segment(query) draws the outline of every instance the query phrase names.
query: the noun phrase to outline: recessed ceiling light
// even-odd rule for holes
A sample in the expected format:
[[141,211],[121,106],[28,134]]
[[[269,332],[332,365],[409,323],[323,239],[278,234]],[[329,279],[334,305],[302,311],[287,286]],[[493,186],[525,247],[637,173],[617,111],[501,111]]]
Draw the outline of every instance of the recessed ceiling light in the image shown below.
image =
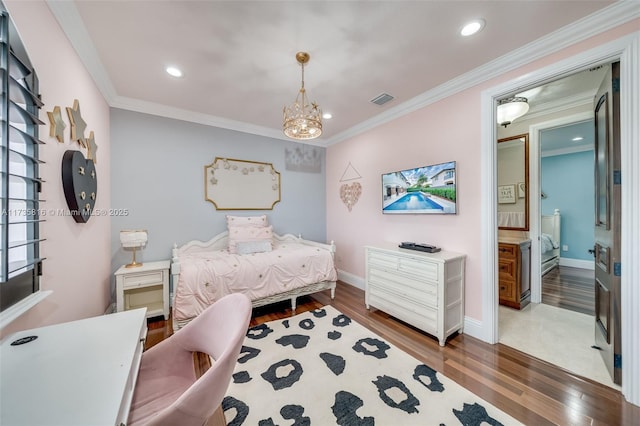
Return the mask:
[[175,67],[170,66],[166,68],[166,72],[170,75],[174,77],[182,77],[183,74],[181,70]]
[[332,118],[332,114],[330,113],[324,113],[323,116],[324,119],[330,119]]
[[469,36],[475,34],[481,30],[482,30],[486,22],[482,19],[478,19],[468,23],[461,29],[460,34],[463,36]]
[[583,137],[579,136],[577,137],[575,137],[571,140],[574,141],[580,141],[584,139]]

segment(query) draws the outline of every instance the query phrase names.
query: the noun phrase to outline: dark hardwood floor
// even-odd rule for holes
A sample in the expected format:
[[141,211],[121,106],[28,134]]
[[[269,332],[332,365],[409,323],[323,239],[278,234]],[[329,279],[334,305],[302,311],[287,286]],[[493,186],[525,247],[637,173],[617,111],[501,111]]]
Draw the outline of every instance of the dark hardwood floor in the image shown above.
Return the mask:
[[559,266],[554,268],[542,277],[542,303],[590,315],[595,315],[594,271],[590,270],[563,266]]
[[[375,309],[367,310],[364,305],[364,291],[339,282],[336,292],[336,298],[332,301],[327,291],[298,299],[297,313],[315,309],[329,304],[385,339],[507,413],[527,425],[640,425],[640,408],[625,402],[620,392],[608,387],[566,371],[501,344],[491,345],[464,334],[458,334],[451,337],[444,348],[439,346],[436,339]],[[288,301],[254,309],[251,326],[290,316],[291,310]],[[151,347],[171,334],[170,321],[159,320],[150,323],[146,346]]]

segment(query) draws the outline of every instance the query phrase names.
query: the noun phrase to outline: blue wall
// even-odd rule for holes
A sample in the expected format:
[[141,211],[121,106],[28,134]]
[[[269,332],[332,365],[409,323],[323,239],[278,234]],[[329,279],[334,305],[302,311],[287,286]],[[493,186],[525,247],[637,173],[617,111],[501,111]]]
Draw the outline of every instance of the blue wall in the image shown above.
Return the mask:
[[568,258],[593,261],[593,257],[587,250],[592,249],[594,244],[594,150],[546,157],[541,158],[541,171],[542,191],[547,197],[541,200],[542,215],[552,215],[555,208],[560,209],[561,215],[561,245],[568,245],[570,249],[566,252],[561,250],[561,257]]
[[[285,166],[285,150],[304,146],[297,143],[119,109],[111,109],[111,205],[113,209],[128,209],[128,216],[112,216],[112,270],[130,261],[131,253],[120,249],[119,231],[123,229],[147,229],[149,241],[146,248],[139,251],[141,261],[170,259],[173,243],[180,245],[192,239],[207,240],[226,230],[225,215],[266,215],[275,232],[299,234],[308,239],[324,242],[326,238],[326,217],[325,148],[304,145],[306,150],[315,150],[321,162],[320,171],[315,173],[287,170]],[[281,175],[281,201],[271,210],[241,211],[217,211],[212,203],[205,201],[204,186],[204,166],[212,163],[216,157],[271,163]]]

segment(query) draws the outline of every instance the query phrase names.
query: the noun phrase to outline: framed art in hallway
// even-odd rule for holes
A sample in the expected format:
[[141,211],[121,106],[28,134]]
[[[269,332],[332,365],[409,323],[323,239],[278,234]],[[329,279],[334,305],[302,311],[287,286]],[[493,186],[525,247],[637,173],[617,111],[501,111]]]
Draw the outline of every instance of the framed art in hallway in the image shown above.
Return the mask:
[[516,203],[515,185],[499,185],[498,188],[498,203],[503,204]]

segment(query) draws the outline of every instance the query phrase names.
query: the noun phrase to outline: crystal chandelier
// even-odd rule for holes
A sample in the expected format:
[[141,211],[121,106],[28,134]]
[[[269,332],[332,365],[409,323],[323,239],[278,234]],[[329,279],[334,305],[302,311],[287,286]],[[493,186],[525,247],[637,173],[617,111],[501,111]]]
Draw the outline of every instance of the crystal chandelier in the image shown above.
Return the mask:
[[302,83],[298,94],[293,104],[283,108],[283,130],[285,135],[292,139],[305,140],[317,138],[322,134],[322,112],[319,106],[315,102],[309,103],[304,85],[304,67],[310,58],[309,54],[305,52],[297,52],[296,59],[302,67]]
[[510,97],[498,101],[497,112],[497,120],[498,124],[504,126],[505,128],[516,119],[526,114],[529,109],[528,99],[524,97]]

